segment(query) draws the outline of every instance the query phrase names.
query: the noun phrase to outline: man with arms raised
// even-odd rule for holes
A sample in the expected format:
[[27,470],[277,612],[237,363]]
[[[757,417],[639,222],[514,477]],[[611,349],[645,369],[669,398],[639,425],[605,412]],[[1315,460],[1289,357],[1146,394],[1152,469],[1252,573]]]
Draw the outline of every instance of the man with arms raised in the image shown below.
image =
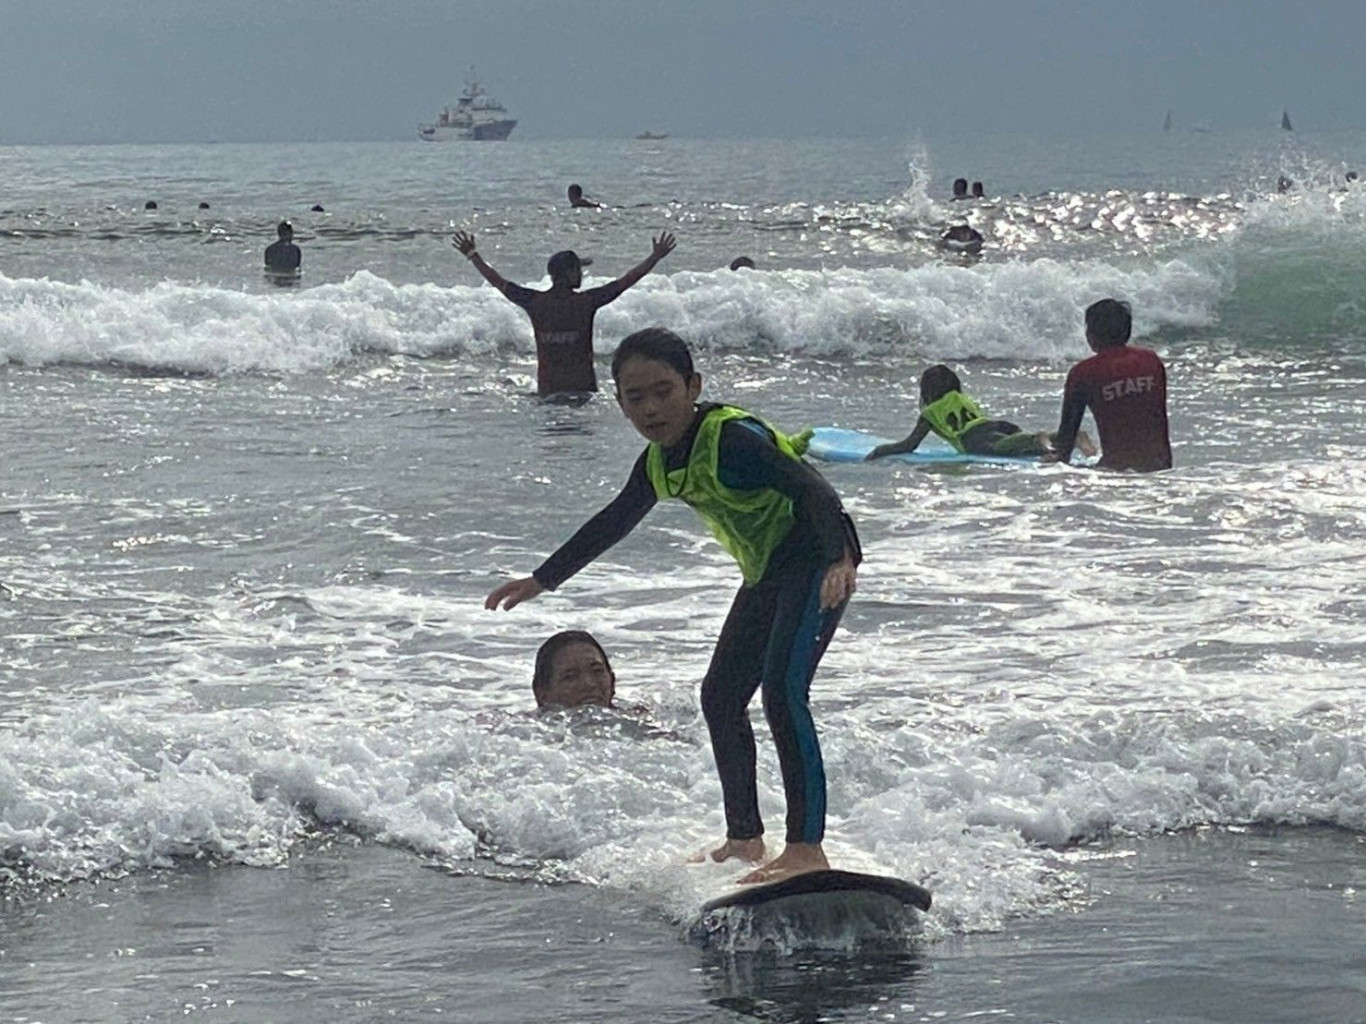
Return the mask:
[[1168,425],[1165,366],[1152,350],[1128,346],[1133,321],[1128,304],[1107,297],[1087,308],[1085,315],[1087,343],[1096,354],[1074,366],[1067,377],[1061,419],[1052,460],[1066,462],[1070,458],[1085,411],[1089,406],[1096,423],[1102,455],[1098,464],[1101,468],[1147,472],[1171,468],[1172,462]]
[[592,262],[569,250],[554,253],[547,262],[547,271],[552,283],[548,291],[538,291],[507,281],[478,255],[474,236],[466,232],[456,232],[453,243],[489,283],[529,314],[534,329],[538,367],[538,394],[542,397],[596,391],[597,382],[593,361],[592,333],[595,313],[645,276],[676,245],[673,235],[665,231],[653,240],[652,254],[620,278],[605,285],[580,292],[583,266]]

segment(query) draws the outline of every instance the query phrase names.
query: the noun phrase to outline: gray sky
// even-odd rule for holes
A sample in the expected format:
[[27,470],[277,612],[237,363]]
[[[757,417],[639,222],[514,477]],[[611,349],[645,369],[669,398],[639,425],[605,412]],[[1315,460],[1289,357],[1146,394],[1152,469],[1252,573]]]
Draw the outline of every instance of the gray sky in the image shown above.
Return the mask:
[[470,64],[520,122],[515,138],[624,137],[648,129],[683,136],[938,136],[1015,131],[1064,135],[1158,126],[1168,106],[1179,126],[1239,127],[1275,123],[1286,106],[1301,132],[1366,126],[1366,4],[1357,0],[959,0],[557,0],[0,0],[0,143],[403,139],[457,94]]

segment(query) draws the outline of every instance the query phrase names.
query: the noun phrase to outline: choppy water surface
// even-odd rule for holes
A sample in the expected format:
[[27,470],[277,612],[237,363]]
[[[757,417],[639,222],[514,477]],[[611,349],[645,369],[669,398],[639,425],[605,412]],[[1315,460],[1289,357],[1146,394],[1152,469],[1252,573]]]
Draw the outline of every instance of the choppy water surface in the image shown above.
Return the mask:
[[[1164,154],[1146,178],[1113,164],[1076,176],[1038,156],[1013,195],[962,211],[990,240],[981,262],[944,260],[932,241],[960,213],[899,145],[843,156],[822,144],[770,144],[752,175],[726,147],[680,141],[650,157],[669,172],[629,174],[634,149],[498,150],[506,172],[446,207],[436,147],[299,154],[317,173],[229,193],[236,146],[149,151],[178,172],[152,175],[146,149],[64,154],[71,180],[41,187],[48,151],[0,151],[21,186],[0,217],[8,248],[0,284],[0,480],[0,883],[8,894],[0,964],[17,982],[0,1004],[16,1020],[63,1019],[38,997],[51,969],[84,979],[83,1019],[158,1019],[184,993],[186,953],[133,934],[179,928],[235,981],[232,1012],[200,978],[221,1019],[270,1020],[294,983],[309,996],[292,1020],[462,1010],[470,1020],[522,1020],[521,986],[542,977],[553,992],[545,1019],[773,1019],[915,1020],[990,1010],[1029,1019],[1142,1019],[1156,998],[1140,948],[1117,941],[1112,1016],[1086,1010],[1084,987],[1066,984],[1122,907],[1101,867],[1116,849],[1159,860],[1195,898],[1174,911],[1186,930],[1252,892],[1226,866],[1269,857],[1320,865],[1284,899],[1287,928],[1325,912],[1310,894],[1334,890],[1332,927],[1349,929],[1365,827],[1366,469],[1362,192],[1342,190],[1333,167],[1361,155],[1350,138],[1307,152]],[[1176,470],[1143,478],[1055,468],[828,466],[865,540],[860,589],[815,686],[837,855],[925,883],[937,903],[896,952],[697,961],[676,926],[714,881],[680,862],[721,830],[720,797],[695,696],[737,575],[683,508],[657,508],[634,535],[565,587],[507,615],[484,612],[481,598],[502,577],[526,573],[621,484],[641,443],[606,395],[579,409],[534,402],[529,325],[448,249],[449,224],[472,224],[508,275],[534,280],[547,252],[572,244],[613,275],[646,254],[651,231],[676,230],[679,251],[598,319],[601,352],[635,327],[662,322],[695,341],[707,396],[741,403],[788,427],[831,423],[900,436],[914,422],[917,375],[928,361],[951,360],[984,406],[1033,430],[1055,425],[1066,366],[1084,354],[1080,310],[1107,293],[1133,301],[1140,337],[1168,361]],[[565,627],[590,628],[612,653],[621,698],[646,707],[654,725],[530,716],[530,661],[540,638]],[[281,292],[254,278],[262,227],[346,176],[349,189],[305,240],[305,287]],[[323,915],[374,939],[309,958],[287,933],[273,963],[224,946],[265,929],[281,905],[323,900]],[[1059,987],[998,1001],[960,994],[960,965],[1031,950]],[[556,174],[667,194],[574,221],[535,175],[554,156]],[[1360,969],[1306,951],[1297,965],[1331,995],[1359,985]],[[1252,1019],[1209,978],[1187,1019]],[[210,192],[228,240],[162,209]],[[1212,933],[1188,955],[1243,963],[1286,951],[1278,939],[1223,953]],[[761,741],[761,792],[771,825],[782,818],[776,759]],[[77,968],[74,934],[114,953],[104,975]],[[148,998],[110,994],[138,971],[158,977]],[[1225,838],[1199,848],[1159,837],[1198,826]],[[1266,176],[1288,165],[1306,188],[1268,195]],[[543,962],[530,920],[560,937],[561,958]],[[90,877],[127,876],[53,902],[54,889]],[[1001,182],[1012,151],[1003,143],[980,161]],[[1248,826],[1267,844],[1251,853],[1222,830]],[[739,250],[757,255],[759,271],[717,271]],[[165,224],[127,202],[156,190]]]

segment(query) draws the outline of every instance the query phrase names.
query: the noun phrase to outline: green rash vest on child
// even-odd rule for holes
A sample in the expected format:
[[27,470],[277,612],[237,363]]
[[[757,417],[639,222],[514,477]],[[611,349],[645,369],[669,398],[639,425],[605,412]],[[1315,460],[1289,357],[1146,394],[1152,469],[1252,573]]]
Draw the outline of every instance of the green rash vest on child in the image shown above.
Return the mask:
[[985,414],[979,405],[958,391],[951,391],[921,409],[920,413],[934,432],[946,441],[959,453],[964,453],[966,449],[961,438],[969,429],[986,420]]
[[720,405],[707,413],[699,427],[686,465],[681,470],[666,471],[663,447],[651,442],[646,451],[646,472],[658,499],[676,498],[690,505],[740,566],[745,583],[752,584],[762,578],[773,553],[791,530],[795,521],[792,499],[772,489],[737,490],[726,486],[719,477],[719,444],[724,423],[745,418],[761,424],[771,434],[778,449],[796,461],[811,438],[808,430],[791,438],[742,409]]

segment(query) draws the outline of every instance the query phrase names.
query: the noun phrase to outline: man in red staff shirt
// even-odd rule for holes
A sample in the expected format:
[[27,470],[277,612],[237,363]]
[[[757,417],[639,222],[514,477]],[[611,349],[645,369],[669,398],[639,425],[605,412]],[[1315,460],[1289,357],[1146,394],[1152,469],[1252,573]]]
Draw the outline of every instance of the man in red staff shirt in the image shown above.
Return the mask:
[[1087,342],[1095,355],[1075,365],[1067,376],[1061,419],[1052,460],[1066,462],[1071,455],[1085,410],[1089,407],[1096,423],[1102,453],[1099,468],[1145,472],[1172,468],[1167,411],[1165,366],[1152,350],[1128,346],[1133,321],[1128,304],[1107,297],[1087,308],[1085,315]]

